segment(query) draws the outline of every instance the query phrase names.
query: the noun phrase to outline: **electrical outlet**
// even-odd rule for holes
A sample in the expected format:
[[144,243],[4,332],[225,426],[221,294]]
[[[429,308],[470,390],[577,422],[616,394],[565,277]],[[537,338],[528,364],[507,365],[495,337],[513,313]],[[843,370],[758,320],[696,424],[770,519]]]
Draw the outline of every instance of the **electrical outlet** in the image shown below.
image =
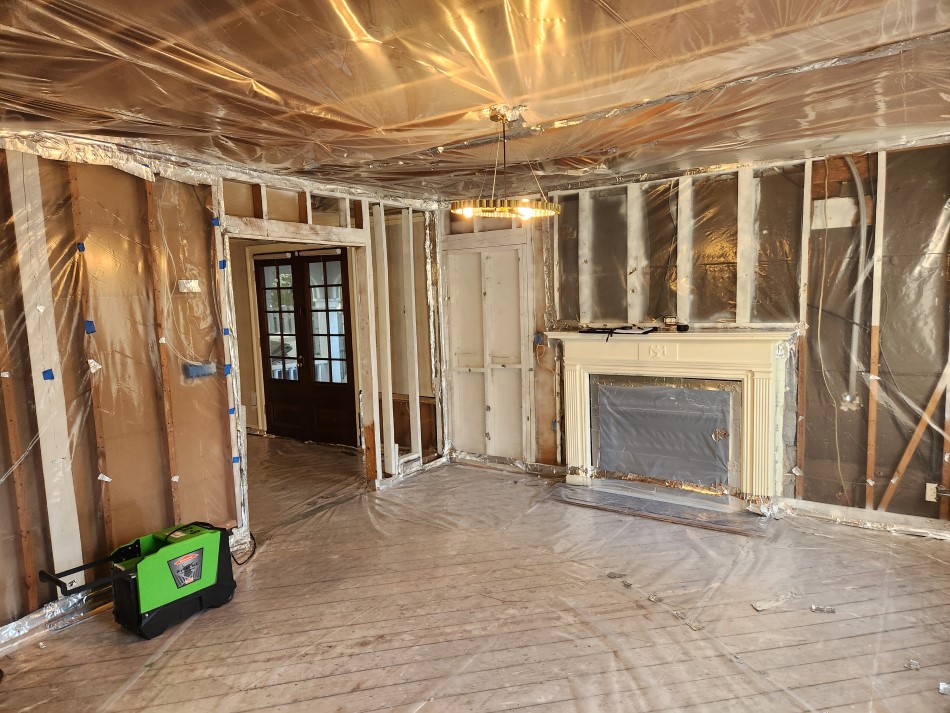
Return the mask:
[[927,483],[926,486],[925,500],[929,502],[937,502],[937,493],[938,483]]

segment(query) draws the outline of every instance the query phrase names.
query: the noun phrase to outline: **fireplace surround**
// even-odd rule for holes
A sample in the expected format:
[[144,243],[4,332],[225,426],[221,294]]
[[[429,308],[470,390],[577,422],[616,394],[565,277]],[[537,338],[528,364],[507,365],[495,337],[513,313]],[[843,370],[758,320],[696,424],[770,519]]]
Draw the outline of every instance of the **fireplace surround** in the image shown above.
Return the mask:
[[578,467],[590,475],[595,468],[592,445],[591,416],[591,376],[598,375],[659,377],[739,382],[741,389],[740,434],[734,447],[738,453],[738,488],[732,487],[732,494],[745,499],[771,497],[781,494],[783,468],[782,421],[785,407],[786,371],[792,332],[787,330],[775,331],[710,330],[691,332],[657,332],[646,335],[625,335],[583,334],[575,332],[547,332],[548,339],[560,341],[563,346],[563,395],[566,465]]

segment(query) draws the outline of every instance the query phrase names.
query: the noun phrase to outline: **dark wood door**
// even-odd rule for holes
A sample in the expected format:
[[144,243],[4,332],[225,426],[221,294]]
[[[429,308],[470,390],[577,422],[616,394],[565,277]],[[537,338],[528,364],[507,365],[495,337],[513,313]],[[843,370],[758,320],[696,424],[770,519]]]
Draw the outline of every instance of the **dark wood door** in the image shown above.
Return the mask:
[[256,260],[256,271],[267,431],[272,434],[325,443],[357,445],[356,403],[353,382],[353,355],[350,322],[349,289],[345,251],[337,254],[319,255],[298,255]]

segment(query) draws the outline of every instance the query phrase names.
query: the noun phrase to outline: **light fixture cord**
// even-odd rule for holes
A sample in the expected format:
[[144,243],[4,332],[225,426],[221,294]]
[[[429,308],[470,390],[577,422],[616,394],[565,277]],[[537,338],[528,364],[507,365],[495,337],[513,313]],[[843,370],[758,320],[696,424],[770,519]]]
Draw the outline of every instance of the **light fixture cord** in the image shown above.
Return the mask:
[[503,155],[503,182],[504,198],[506,201],[508,197],[507,190],[507,169],[506,146],[506,132],[507,118],[502,118],[502,133]]
[[530,169],[538,187],[542,200],[546,202],[548,201],[547,197],[541,185],[537,175],[531,161],[528,162],[529,169]]

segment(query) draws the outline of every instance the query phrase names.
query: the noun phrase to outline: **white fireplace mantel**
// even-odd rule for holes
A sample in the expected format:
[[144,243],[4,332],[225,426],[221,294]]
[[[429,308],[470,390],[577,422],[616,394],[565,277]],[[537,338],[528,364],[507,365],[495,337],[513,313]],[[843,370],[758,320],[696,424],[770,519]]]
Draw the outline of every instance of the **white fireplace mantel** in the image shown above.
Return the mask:
[[590,375],[658,376],[732,380],[742,384],[742,403],[740,457],[740,489],[743,497],[769,497],[781,494],[782,464],[782,421],[786,383],[786,366],[793,332],[789,331],[765,331],[712,330],[695,332],[656,332],[646,335],[625,335],[583,334],[575,332],[547,332],[546,337],[563,343],[565,433],[567,465],[592,468],[590,413]]

